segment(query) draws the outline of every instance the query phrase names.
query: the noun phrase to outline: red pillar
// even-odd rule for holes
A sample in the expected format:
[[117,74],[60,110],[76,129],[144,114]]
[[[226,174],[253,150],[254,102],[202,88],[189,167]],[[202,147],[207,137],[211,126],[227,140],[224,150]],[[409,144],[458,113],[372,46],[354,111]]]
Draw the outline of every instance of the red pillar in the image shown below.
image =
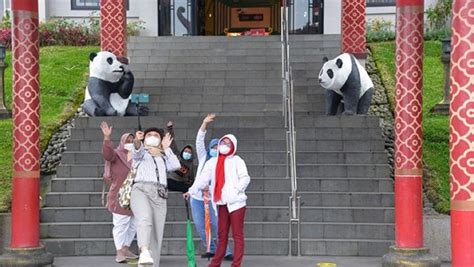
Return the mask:
[[395,245],[390,248],[390,252],[383,257],[383,267],[402,266],[430,266],[437,267],[441,265],[439,259],[429,253],[429,249],[423,247],[422,181],[423,168],[422,159],[422,114],[423,64],[423,42],[424,0],[396,0],[397,11],[396,48],[396,80],[395,135]]
[[470,0],[454,0],[453,5],[452,29],[451,80],[450,131],[450,159],[451,195],[451,227],[452,249],[452,266],[474,266],[474,179],[474,146],[474,122],[472,113],[474,109],[474,79],[474,34],[472,30],[474,26],[474,2]]
[[350,53],[354,54],[357,58],[362,59],[366,59],[366,0],[342,0],[342,53]]
[[422,157],[422,112],[423,36],[424,4],[423,0],[397,0],[397,9],[396,69],[396,96],[395,119],[395,232],[397,248],[423,248],[422,188],[422,176],[423,172]]
[[39,247],[39,206],[40,166],[39,161],[40,157],[39,140],[40,129],[39,114],[40,105],[39,88],[39,48],[38,25],[38,2],[29,0],[17,0],[12,2],[13,26],[12,41],[13,73],[13,178],[12,201],[12,225],[11,248],[30,248]]
[[101,50],[105,51],[109,51],[113,53],[118,57],[122,57],[126,56],[127,52],[126,41],[127,43],[126,26],[126,0],[100,0],[100,24],[101,32],[100,36],[101,40]]

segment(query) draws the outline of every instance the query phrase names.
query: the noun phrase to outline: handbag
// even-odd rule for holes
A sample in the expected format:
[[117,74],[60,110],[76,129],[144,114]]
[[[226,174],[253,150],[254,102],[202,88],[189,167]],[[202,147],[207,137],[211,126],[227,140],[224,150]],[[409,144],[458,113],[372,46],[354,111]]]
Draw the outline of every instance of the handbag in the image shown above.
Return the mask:
[[136,167],[132,167],[128,173],[127,178],[125,179],[118,192],[118,199],[119,205],[123,208],[127,210],[130,210],[130,205],[132,188],[134,183],[134,180],[136,176],[137,170],[141,162],[141,158],[140,160]]
[[154,157],[153,156],[153,161],[155,165],[155,169],[158,185],[158,193],[159,197],[163,198],[164,199],[168,199],[168,188],[164,185],[159,182],[159,172],[157,164]]

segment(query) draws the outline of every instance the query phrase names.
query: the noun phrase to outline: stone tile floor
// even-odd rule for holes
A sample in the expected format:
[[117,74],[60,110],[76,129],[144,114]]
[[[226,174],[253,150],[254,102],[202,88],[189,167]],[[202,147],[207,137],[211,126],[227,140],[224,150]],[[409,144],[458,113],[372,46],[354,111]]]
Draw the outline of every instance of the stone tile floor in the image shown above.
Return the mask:
[[[245,256],[243,266],[248,267],[275,267],[279,266],[284,267],[317,267],[317,264],[321,262],[329,262],[336,263],[338,267],[370,267],[381,266],[381,257],[319,257],[315,256],[311,257],[293,257],[271,256]],[[121,266],[128,266],[125,264],[116,264],[113,257],[106,256],[104,257],[61,257],[55,258],[54,266],[66,266],[70,267],[87,266],[114,267]],[[160,267],[186,267],[186,257],[176,256],[164,256],[161,261]],[[205,267],[208,263],[207,259],[202,259],[198,258],[197,263],[198,267]],[[230,267],[230,262],[224,262],[221,267]],[[443,267],[452,266],[448,263],[443,263]]]

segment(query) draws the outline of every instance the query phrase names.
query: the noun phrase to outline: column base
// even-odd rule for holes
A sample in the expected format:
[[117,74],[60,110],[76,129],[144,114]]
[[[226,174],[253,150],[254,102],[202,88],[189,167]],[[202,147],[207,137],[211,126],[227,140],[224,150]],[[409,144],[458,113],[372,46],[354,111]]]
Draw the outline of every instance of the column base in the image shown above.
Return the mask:
[[438,103],[440,104],[436,104],[431,110],[432,113],[437,114],[445,115],[449,115],[450,104],[448,103]]
[[382,259],[382,267],[400,267],[404,266],[417,267],[440,267],[441,263],[438,257],[431,255],[428,248],[415,248],[411,249],[401,248],[397,248],[391,245],[389,253],[384,255]]
[[48,266],[52,266],[54,259],[52,254],[47,252],[43,246],[35,248],[4,248],[4,254],[0,256],[0,266],[24,266],[33,267]]
[[0,119],[8,119],[12,117],[12,115],[9,111],[2,109],[0,109]]

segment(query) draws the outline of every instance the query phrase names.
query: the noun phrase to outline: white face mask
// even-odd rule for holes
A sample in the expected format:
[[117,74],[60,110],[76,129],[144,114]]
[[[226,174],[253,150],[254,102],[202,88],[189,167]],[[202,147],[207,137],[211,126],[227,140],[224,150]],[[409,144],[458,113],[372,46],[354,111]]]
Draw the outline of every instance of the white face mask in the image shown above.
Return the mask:
[[161,139],[155,136],[150,136],[146,138],[145,139],[145,145],[153,147],[155,147],[159,146],[159,145],[161,141]]
[[124,144],[124,149],[128,151],[132,151],[134,148],[134,147],[133,143],[126,143],[128,144]]
[[230,146],[226,145],[221,145],[220,144],[219,149],[220,154],[226,155],[230,152],[231,148]]

